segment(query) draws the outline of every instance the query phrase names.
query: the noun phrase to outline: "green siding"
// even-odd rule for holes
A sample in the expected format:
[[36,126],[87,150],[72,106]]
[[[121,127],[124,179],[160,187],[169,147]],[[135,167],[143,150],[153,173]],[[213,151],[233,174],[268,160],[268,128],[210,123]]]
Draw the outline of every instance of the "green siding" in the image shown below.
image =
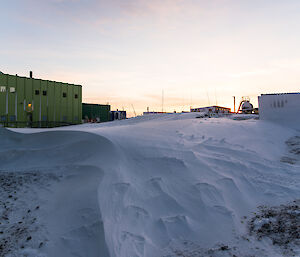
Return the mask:
[[41,104],[41,115],[40,120],[43,121],[49,121],[48,116],[48,82],[43,80],[41,82],[41,90],[40,94]]
[[[68,95],[67,94],[68,89],[67,88],[67,84],[63,84],[63,82],[61,88],[62,88],[61,109],[61,121],[64,122],[68,122],[68,116],[67,118],[68,114],[67,109],[68,109],[67,100]],[[66,97],[64,97],[64,94],[66,94]]]
[[[53,126],[62,125],[62,122],[68,124],[76,124],[81,123],[81,117],[82,107],[81,98],[82,90],[81,86],[58,82],[20,77],[4,74],[0,74],[0,88],[4,88],[3,92],[0,91],[0,122],[7,122],[4,125],[13,127],[18,126],[22,127],[30,125],[39,127],[48,126]],[[26,107],[30,102],[33,106],[33,110],[32,114],[25,111]],[[63,97],[63,93],[66,93],[65,97]],[[79,96],[75,99],[75,94]],[[30,124],[31,119],[33,123]]]
[[55,121],[56,121],[60,122],[61,120],[61,101],[62,97],[61,88],[61,83],[55,82],[54,81],[55,85],[55,106],[54,104],[55,112]]
[[73,113],[73,104],[74,100],[73,91],[73,86],[71,85],[67,85],[67,120],[69,123],[73,123],[73,118],[74,120]]
[[25,78],[17,77],[17,88],[16,92],[17,102],[17,116],[16,120],[18,121],[22,121],[27,118],[26,117],[24,101],[25,97]]
[[[72,88],[74,89],[73,95],[74,99],[73,104],[73,113],[74,111],[73,115],[74,119],[73,122],[76,123],[80,121],[81,120],[81,116],[78,114],[80,114],[79,109],[80,108],[79,101],[79,87],[74,86],[76,87]],[[75,95],[77,95],[77,98],[75,98]]]
[[[40,118],[41,110],[40,111],[41,102],[40,104],[41,99],[40,95],[41,87],[41,82],[42,81],[34,79],[36,80],[33,80],[33,109],[34,107],[33,115],[33,122],[37,122],[42,120]],[[39,92],[38,96],[37,93],[37,92]]]
[[[82,110],[83,112],[82,107],[82,90],[79,90],[79,117],[78,115],[79,119],[83,119],[82,118]],[[81,120],[80,121],[81,124]]]
[[[15,110],[16,104],[16,77],[14,76],[8,76],[8,85],[7,89],[8,97],[8,121],[10,122],[14,122],[16,118],[16,108]],[[15,90],[15,92],[11,91],[14,90]]]
[[55,91],[54,82],[52,81],[48,81],[47,99],[48,103],[48,120],[51,121],[55,121]]
[[110,105],[89,104],[87,104],[83,103],[82,106],[82,119],[86,119],[90,120],[91,119],[95,119],[99,118],[100,120],[100,122],[106,122],[110,120]]
[[4,75],[0,76],[0,89],[3,88],[4,90],[3,92],[0,90],[0,121],[4,119],[5,119],[6,122],[7,115],[6,111],[6,107],[7,89],[7,75]]

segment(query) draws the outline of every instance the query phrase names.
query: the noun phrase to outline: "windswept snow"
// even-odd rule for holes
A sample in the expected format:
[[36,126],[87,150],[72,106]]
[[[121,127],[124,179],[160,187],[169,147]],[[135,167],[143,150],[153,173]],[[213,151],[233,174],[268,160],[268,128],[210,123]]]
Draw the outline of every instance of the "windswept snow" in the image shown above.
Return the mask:
[[[47,185],[38,183],[31,183],[27,195],[36,195],[35,200],[40,207],[36,215],[41,230],[30,231],[33,242],[37,238],[45,238],[43,245],[26,244],[24,248],[35,252],[27,255],[21,251],[24,256],[79,256],[123,257],[202,256],[281,256],[285,253],[267,238],[263,238],[259,241],[255,236],[248,235],[247,223],[259,206],[274,206],[300,199],[300,165],[296,160],[292,163],[284,162],[282,158],[291,154],[290,145],[291,139],[300,135],[298,131],[245,116],[242,120],[236,117],[196,119],[197,114],[182,114],[154,115],[103,124],[91,124],[47,130],[29,129],[14,129],[23,134],[1,129],[0,162],[1,173],[24,174],[34,172],[40,176],[51,174],[58,179],[49,181]],[[17,213],[22,213],[24,203],[33,199],[25,194],[21,197],[22,203],[17,200],[12,203]],[[10,247],[12,256],[23,256],[16,250],[20,245],[16,243]],[[4,229],[4,234],[0,234],[0,240],[8,233]],[[2,201],[6,201],[6,197],[3,193]],[[9,222],[16,222],[12,217]]]

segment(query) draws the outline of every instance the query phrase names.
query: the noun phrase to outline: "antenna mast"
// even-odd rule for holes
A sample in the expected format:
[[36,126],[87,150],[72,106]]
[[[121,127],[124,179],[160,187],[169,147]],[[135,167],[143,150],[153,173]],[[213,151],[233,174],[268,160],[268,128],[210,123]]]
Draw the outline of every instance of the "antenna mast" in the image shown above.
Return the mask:
[[164,112],[164,90],[162,90],[162,112]]
[[131,104],[132,107],[134,112],[135,118],[137,116],[136,113],[135,109],[134,108],[133,104]]

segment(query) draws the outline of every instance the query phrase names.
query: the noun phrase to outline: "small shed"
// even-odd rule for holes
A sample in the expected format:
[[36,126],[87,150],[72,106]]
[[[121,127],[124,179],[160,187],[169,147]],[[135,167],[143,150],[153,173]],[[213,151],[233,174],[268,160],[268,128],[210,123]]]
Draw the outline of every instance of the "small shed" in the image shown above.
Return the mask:
[[84,122],[105,122],[110,121],[110,105],[95,104],[83,103],[82,106],[82,118]]

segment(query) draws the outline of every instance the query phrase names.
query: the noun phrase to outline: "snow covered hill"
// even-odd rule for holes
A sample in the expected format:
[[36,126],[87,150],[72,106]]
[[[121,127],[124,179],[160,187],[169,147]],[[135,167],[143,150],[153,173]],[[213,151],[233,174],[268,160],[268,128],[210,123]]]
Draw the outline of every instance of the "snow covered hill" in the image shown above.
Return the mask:
[[[249,233],[247,224],[258,211],[258,206],[276,206],[289,203],[300,198],[300,163],[298,141],[299,131],[244,116],[233,116],[221,118],[196,118],[197,114],[167,114],[148,116],[102,124],[90,124],[54,129],[28,129],[0,130],[0,179],[5,188],[1,193],[1,197],[0,252],[6,256],[83,256],[118,257],[209,256],[278,256],[299,254],[299,241],[291,242],[286,251],[274,243],[270,237],[257,238]],[[293,209],[297,219],[297,207]]]

